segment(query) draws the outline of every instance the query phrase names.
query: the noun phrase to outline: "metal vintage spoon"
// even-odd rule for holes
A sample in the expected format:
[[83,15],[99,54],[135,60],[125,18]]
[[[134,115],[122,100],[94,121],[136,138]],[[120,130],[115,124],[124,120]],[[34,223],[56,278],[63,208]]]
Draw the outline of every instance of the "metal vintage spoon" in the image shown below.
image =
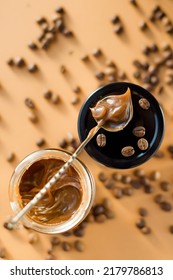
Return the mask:
[[124,94],[118,95],[113,95],[107,96],[99,101],[97,103],[95,107],[90,109],[94,118],[97,123],[97,125],[90,130],[86,138],[80,145],[76,150],[70,157],[69,159],[57,172],[45,185],[34,197],[25,207],[7,222],[3,224],[7,229],[12,230],[22,217],[35,205],[56,182],[61,176],[61,175],[65,173],[68,168],[88,143],[91,140],[101,127],[107,130],[112,132],[116,132],[123,129],[129,123],[132,118],[133,114],[133,108],[131,98],[131,93],[129,87]]

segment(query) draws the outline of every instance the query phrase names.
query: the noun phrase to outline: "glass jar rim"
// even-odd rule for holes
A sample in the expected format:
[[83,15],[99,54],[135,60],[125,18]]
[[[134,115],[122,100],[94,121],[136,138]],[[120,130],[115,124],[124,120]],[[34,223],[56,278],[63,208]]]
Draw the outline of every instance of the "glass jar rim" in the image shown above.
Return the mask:
[[[44,233],[52,234],[59,233],[67,231],[76,226],[84,219],[89,212],[93,203],[95,195],[95,184],[94,179],[92,174],[86,165],[78,158],[73,161],[72,165],[80,176],[81,180],[81,185],[83,189],[82,196],[82,200],[78,208],[69,219],[63,222],[55,224],[44,224],[38,223],[31,219],[26,215],[22,219],[23,224],[27,227],[39,232]],[[18,164],[13,173],[11,177],[9,188],[10,204],[13,211],[17,213],[22,209],[19,203],[18,194],[17,189],[22,176],[27,168],[40,159],[55,158],[63,160],[65,162],[71,157],[71,153],[65,150],[59,149],[52,149],[44,149],[35,151],[31,153],[27,156]]]

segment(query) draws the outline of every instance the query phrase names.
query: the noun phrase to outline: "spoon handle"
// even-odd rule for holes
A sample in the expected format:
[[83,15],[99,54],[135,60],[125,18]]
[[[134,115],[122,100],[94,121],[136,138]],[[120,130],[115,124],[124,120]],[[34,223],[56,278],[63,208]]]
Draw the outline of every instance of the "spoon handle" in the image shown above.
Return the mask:
[[12,229],[13,229],[19,220],[34,206],[38,203],[38,202],[45,194],[59,179],[65,172],[72,163],[77,157],[79,154],[84,148],[88,143],[94,136],[100,128],[100,124],[98,124],[98,125],[92,128],[89,132],[86,138],[80,145],[76,150],[70,157],[69,159],[57,172],[45,185],[34,197],[26,206],[6,223],[6,228],[11,230]]

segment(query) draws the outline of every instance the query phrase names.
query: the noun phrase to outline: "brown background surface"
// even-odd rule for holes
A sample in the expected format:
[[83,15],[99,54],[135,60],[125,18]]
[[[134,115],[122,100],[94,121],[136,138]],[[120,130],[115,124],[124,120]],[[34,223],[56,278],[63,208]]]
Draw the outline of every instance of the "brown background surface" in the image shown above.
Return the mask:
[[[12,232],[5,230],[2,225],[5,219],[12,214],[9,203],[8,192],[8,184],[13,171],[18,162],[28,154],[38,149],[35,143],[40,137],[45,137],[47,145],[43,147],[58,147],[58,142],[70,132],[77,138],[77,118],[80,107],[89,94],[100,85],[94,76],[95,70],[102,70],[106,59],[112,59],[120,69],[126,72],[130,81],[138,83],[133,77],[134,67],[131,62],[136,58],[146,60],[141,53],[142,46],[154,42],[161,46],[165,43],[172,43],[172,37],[164,32],[162,25],[156,26],[149,22],[148,17],[155,4],[159,3],[172,21],[173,1],[169,0],[160,1],[148,0],[137,0],[141,9],[137,9],[126,0],[89,0],[85,1],[77,0],[36,0],[1,0],[0,7],[0,32],[1,36],[0,51],[0,113],[1,117],[0,126],[0,246],[7,249],[9,259],[45,259],[50,237],[40,234],[37,244],[31,245],[28,241],[28,231],[23,229]],[[113,170],[100,166],[90,158],[84,151],[80,157],[87,165],[95,177],[97,186],[96,201],[106,196],[111,199],[116,216],[114,220],[109,220],[102,224],[95,223],[88,226],[83,240],[86,248],[84,253],[77,252],[73,249],[68,253],[57,247],[55,254],[57,259],[173,259],[173,237],[168,230],[169,225],[173,223],[173,216],[172,212],[167,213],[161,210],[153,201],[153,195],[148,195],[138,190],[131,198],[125,197],[120,200],[116,200],[109,191],[104,188],[101,183],[97,182],[97,173],[103,170],[110,174]],[[47,52],[40,50],[34,53],[27,47],[28,41],[37,39],[40,30],[35,21],[37,17],[42,15],[50,19],[54,14],[54,9],[61,4],[66,11],[65,21],[70,29],[74,31],[76,37],[67,39],[60,35],[56,41]],[[161,173],[162,179],[173,183],[172,160],[166,150],[167,145],[172,143],[173,137],[172,131],[173,127],[173,97],[172,92],[173,88],[169,86],[165,94],[158,98],[164,107],[166,127],[165,136],[161,148],[165,153],[165,158],[160,160],[152,157],[143,167],[148,172],[158,169]],[[24,69],[11,69],[6,63],[9,57],[23,56],[27,62],[35,63],[39,66],[40,72],[31,75]],[[138,217],[137,210],[141,206],[147,207],[149,213],[147,223],[152,227],[152,234],[148,235],[141,234],[134,224]],[[34,125],[28,119],[29,110],[24,104],[25,97],[31,97],[35,102],[40,123]],[[113,33],[113,26],[109,20],[116,14],[120,16],[125,30],[121,37]],[[50,89],[61,96],[61,103],[56,105],[51,104],[43,98],[43,93],[46,89]],[[74,106],[70,102],[75,95],[73,88],[77,85],[81,86],[80,103]],[[92,55],[92,51],[97,47],[101,48],[104,54],[103,59],[97,60]],[[150,32],[140,32],[139,27],[140,20],[146,20],[149,26]],[[92,62],[92,67],[88,67],[81,59],[82,54],[89,54]],[[12,151],[16,154],[15,161],[11,163],[7,162],[7,157]],[[60,65],[65,65],[68,70],[68,75],[64,76],[60,73]],[[173,188],[167,195],[173,205]],[[154,184],[155,194],[160,191],[158,184]],[[127,174],[131,171],[125,170],[120,173]],[[68,241],[76,238],[69,237]],[[61,240],[68,240],[64,236]]]

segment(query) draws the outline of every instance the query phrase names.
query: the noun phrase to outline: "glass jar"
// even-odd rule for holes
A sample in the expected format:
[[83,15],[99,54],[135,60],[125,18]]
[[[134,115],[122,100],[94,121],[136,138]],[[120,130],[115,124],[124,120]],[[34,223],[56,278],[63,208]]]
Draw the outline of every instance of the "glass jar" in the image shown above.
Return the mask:
[[[46,223],[36,220],[27,213],[22,219],[23,224],[27,227],[42,233],[53,234],[59,233],[67,231],[76,226],[84,219],[89,212],[94,200],[95,194],[95,183],[92,175],[86,166],[79,159],[75,159],[71,166],[76,173],[80,179],[80,184],[82,192],[81,199],[79,205],[68,219],[61,219],[63,220],[56,223],[51,221]],[[28,169],[32,170],[33,164],[37,164],[41,160],[53,159],[62,161],[65,163],[70,158],[71,154],[66,151],[58,149],[46,149],[33,152],[21,161],[16,168],[13,173],[10,182],[9,194],[10,198],[10,202],[12,210],[17,214],[24,206],[22,203],[22,198],[19,186],[20,186],[23,177]],[[56,210],[54,214],[56,219]],[[39,205],[40,201],[36,204]],[[45,211],[46,207],[42,210]],[[44,217],[44,213],[42,216]],[[68,192],[67,195],[68,198]]]

